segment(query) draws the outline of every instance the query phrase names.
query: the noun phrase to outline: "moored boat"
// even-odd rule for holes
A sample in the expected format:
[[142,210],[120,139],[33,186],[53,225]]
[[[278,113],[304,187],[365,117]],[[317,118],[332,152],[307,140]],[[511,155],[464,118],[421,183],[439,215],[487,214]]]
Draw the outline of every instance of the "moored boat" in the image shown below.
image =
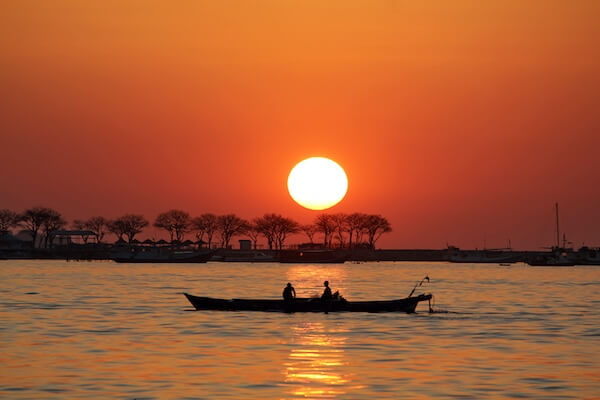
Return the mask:
[[539,254],[526,260],[526,263],[531,266],[572,266],[576,265],[575,261],[569,257],[569,253],[559,248],[553,248],[552,252],[544,254]]
[[531,266],[550,266],[555,267],[572,266],[577,265],[571,256],[572,253],[572,249],[567,249],[565,246],[567,242],[566,237],[563,233],[563,246],[561,247],[560,239],[559,216],[558,202],[555,205],[556,231],[556,245],[551,247],[551,251],[546,253],[541,253],[527,259],[526,263]]
[[508,250],[503,249],[493,250],[495,249],[473,250],[462,250],[456,247],[450,246],[448,248],[448,261],[455,263],[493,263],[497,264],[518,262],[520,260],[520,256]]
[[217,255],[213,256],[212,261],[231,262],[261,263],[272,262],[277,262],[277,259],[273,253],[269,253],[257,251],[238,251],[240,250],[233,251],[229,250],[222,253],[217,253]]
[[305,250],[281,250],[279,253],[279,263],[311,263],[315,264],[330,263],[344,263],[347,259],[346,255],[335,250],[321,249],[309,249]]
[[207,249],[195,250],[176,250],[164,248],[135,248],[112,253],[110,257],[113,261],[120,263],[205,263],[212,257],[213,252]]
[[577,265],[600,265],[600,248],[590,248],[586,246],[582,246],[578,251],[573,253],[573,257]]
[[[348,301],[341,296],[337,299],[329,300],[323,300],[319,298],[297,298],[291,301],[264,299],[222,299],[206,297],[200,297],[184,293],[189,302],[198,310],[235,311],[293,312],[397,312],[414,313],[419,302],[431,300],[433,294],[422,294],[402,299],[374,301]],[[431,312],[431,303],[428,308]]]

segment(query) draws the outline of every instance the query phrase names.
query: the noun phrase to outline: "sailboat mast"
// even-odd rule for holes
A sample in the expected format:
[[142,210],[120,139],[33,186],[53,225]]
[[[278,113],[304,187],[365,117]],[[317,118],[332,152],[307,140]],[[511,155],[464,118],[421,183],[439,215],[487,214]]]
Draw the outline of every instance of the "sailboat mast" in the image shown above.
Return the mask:
[[556,243],[557,247],[560,247],[560,237],[559,222],[559,218],[558,203],[555,204],[556,216]]

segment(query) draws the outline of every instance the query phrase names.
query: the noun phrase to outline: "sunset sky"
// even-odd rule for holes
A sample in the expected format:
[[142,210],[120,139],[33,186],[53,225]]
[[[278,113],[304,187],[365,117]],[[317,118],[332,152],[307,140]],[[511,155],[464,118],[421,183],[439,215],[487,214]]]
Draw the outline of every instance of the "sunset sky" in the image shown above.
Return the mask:
[[273,211],[307,223],[320,213],[304,209],[291,199],[285,183],[293,165],[310,156],[330,157],[344,167],[349,180],[346,198],[327,212],[359,212],[383,214],[395,230],[381,239],[379,245],[388,248],[443,248],[447,243],[465,247],[504,247],[510,237],[514,247],[532,249],[554,243],[554,202],[560,202],[562,228],[574,244],[600,245],[600,1],[478,1],[281,1],[132,1],[114,0],[39,1],[15,0],[0,4],[0,189],[0,207],[19,211],[37,204],[56,208],[69,220],[97,215],[112,217],[134,212],[153,220],[157,213],[176,207],[197,215],[204,212],[233,213],[248,219]]

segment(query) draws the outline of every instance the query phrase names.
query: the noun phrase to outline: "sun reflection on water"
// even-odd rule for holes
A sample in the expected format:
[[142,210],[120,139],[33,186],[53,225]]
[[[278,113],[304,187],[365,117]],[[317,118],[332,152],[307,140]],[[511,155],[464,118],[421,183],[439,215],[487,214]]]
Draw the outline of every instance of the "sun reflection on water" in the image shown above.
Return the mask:
[[294,348],[292,348],[285,366],[285,383],[293,386],[291,392],[295,397],[314,398],[335,398],[345,394],[345,389],[350,380],[350,375],[344,372],[344,367],[348,364],[344,359],[344,347],[347,338],[341,330],[328,329],[323,322],[304,322],[292,327]]

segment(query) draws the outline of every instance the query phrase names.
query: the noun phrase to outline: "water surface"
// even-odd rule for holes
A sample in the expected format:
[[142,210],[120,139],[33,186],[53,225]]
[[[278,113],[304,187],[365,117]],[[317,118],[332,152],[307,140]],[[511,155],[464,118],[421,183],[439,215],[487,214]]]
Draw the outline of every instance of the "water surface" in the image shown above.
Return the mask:
[[[519,264],[511,266],[432,263],[373,263],[330,265],[214,263],[181,265],[128,265],[109,262],[21,261],[0,261],[0,398],[15,399],[360,399],[600,399],[600,267],[534,268]],[[194,311],[181,292],[217,297],[278,298],[286,282],[292,281],[300,297],[320,294],[325,278],[349,300],[404,298],[425,274],[432,278],[425,290],[434,292],[436,309],[450,312],[429,314],[426,305],[420,305],[415,315],[354,313],[306,314]]]

